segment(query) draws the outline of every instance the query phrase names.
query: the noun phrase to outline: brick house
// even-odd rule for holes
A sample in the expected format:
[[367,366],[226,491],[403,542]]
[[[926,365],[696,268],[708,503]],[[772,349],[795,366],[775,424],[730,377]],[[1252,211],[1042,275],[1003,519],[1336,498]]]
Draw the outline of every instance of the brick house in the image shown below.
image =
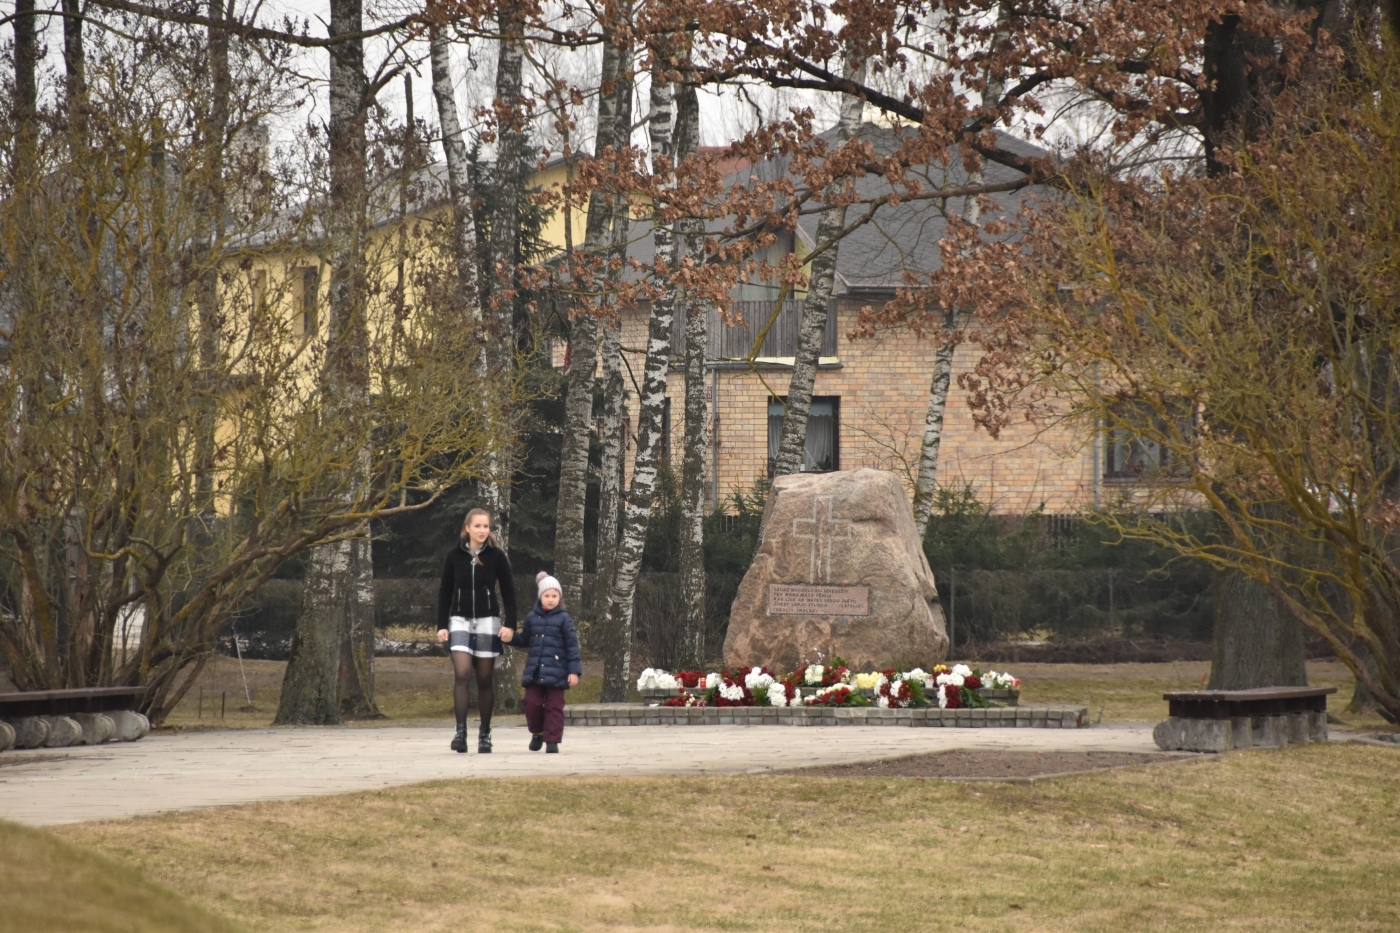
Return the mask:
[[[962,212],[962,198],[946,204],[931,200],[904,201],[896,207],[882,207],[871,222],[841,242],[832,309],[816,379],[805,470],[883,468],[905,475],[910,494],[917,470],[935,346],[903,329],[886,331],[872,339],[849,340],[861,308],[893,299],[905,266],[928,274],[940,265],[938,245],[946,231],[945,212]],[[1051,513],[1072,513],[1092,506],[1110,492],[1115,454],[1123,481],[1139,475],[1127,461],[1150,455],[1125,442],[1110,444],[1063,429],[1016,425],[995,439],[974,428],[972,414],[955,377],[974,368],[982,350],[966,343],[957,350],[939,463],[940,482],[946,486],[969,486],[998,512],[1021,513],[1040,507]],[[779,291],[775,283],[751,282],[739,286],[733,294],[745,320],[729,327],[710,311],[707,371],[710,432],[707,472],[710,506],[721,508],[734,492],[748,490],[768,475],[780,435],[785,394],[791,371],[803,293],[786,302],[753,367],[746,361],[754,336],[770,316]],[[677,360],[669,375],[662,455],[678,470],[681,456],[684,379]],[[647,329],[647,307],[625,308],[622,317],[622,343],[631,373],[642,372]],[[803,256],[813,247],[817,216],[804,213],[796,233],[783,231],[764,259],[773,264],[787,251]],[[967,183],[960,163],[921,169],[921,179],[930,190]],[[647,223],[634,222],[628,257],[649,264],[653,255]],[[736,169],[729,177],[735,185],[785,170],[780,162]],[[1001,212],[1015,215],[1025,193],[994,195]],[[884,178],[866,178],[859,182],[863,196],[877,196],[888,189]],[[861,132],[887,144],[892,130],[866,124]],[[1009,169],[987,165],[987,182],[1014,179]],[[673,345],[678,356],[683,345],[683,322],[678,317]],[[1036,154],[1044,152],[1008,138],[1002,144]],[[636,396],[629,392],[629,425],[636,422]]]

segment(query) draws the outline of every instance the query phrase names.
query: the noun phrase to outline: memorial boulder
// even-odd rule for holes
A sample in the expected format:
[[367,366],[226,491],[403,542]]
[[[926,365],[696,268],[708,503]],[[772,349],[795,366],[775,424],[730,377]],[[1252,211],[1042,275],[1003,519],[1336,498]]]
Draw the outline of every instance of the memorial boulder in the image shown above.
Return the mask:
[[840,472],[790,475],[776,479],[768,495],[758,547],[732,606],[723,657],[728,665],[763,665],[788,670],[836,656],[861,669],[929,665],[946,657],[948,641],[933,576],[920,543],[904,488],[895,474],[869,469]]

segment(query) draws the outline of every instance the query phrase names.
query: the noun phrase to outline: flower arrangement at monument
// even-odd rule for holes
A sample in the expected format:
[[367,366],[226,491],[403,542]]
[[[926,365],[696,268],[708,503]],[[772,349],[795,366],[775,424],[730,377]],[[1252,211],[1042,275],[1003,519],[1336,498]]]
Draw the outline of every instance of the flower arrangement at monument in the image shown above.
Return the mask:
[[737,674],[726,668],[717,674],[712,673],[706,676],[705,683],[710,689],[704,698],[709,705],[721,707],[768,705],[768,688],[776,682],[776,678],[766,668],[754,667]]
[[647,668],[640,675],[637,682],[637,688],[640,693],[674,692],[681,688],[681,682],[673,675],[667,671],[660,669]]
[[815,694],[810,697],[804,698],[803,704],[809,706],[842,707],[847,706],[867,706],[870,702],[867,698],[847,684],[838,684],[817,689]]
[[882,708],[896,708],[927,707],[932,705],[925,688],[923,672],[918,669],[910,672],[900,673],[892,671],[885,672],[875,690],[876,705]]
[[642,694],[675,693],[660,704],[669,707],[720,707],[761,706],[780,707],[817,706],[830,707],[875,705],[881,708],[899,709],[937,706],[948,709],[988,707],[989,703],[979,690],[990,689],[1018,691],[1020,679],[1008,673],[989,672],[985,675],[965,664],[936,665],[931,673],[918,667],[902,672],[892,668],[881,671],[852,673],[841,659],[833,658],[829,664],[804,666],[781,677],[763,666],[713,672],[685,671],[675,673],[649,668],[643,671],[636,685]]
[[791,687],[780,681],[776,681],[769,685],[763,695],[766,705],[773,707],[794,707],[803,705],[800,688]]
[[857,689],[874,691],[878,689],[881,683],[887,679],[886,674],[879,672],[855,673],[851,678],[851,682]]
[[767,668],[753,667],[744,675],[743,681],[745,688],[755,695],[761,691],[766,691],[768,687],[776,681],[775,676]]
[[965,664],[956,664],[950,668],[946,665],[937,665],[933,671],[938,707],[943,708],[981,708],[989,706],[988,701],[977,692],[982,685],[980,675]]
[[672,697],[664,701],[661,705],[665,707],[675,708],[690,707],[704,707],[708,705],[705,700],[688,693],[676,697]]
[[816,664],[804,665],[778,679],[787,689],[787,695],[792,697],[793,691],[810,690],[848,683],[851,675],[844,661],[838,657],[833,657],[828,665]]
[[1000,673],[992,671],[981,677],[983,687],[993,689],[1020,690],[1021,680],[1008,673]]

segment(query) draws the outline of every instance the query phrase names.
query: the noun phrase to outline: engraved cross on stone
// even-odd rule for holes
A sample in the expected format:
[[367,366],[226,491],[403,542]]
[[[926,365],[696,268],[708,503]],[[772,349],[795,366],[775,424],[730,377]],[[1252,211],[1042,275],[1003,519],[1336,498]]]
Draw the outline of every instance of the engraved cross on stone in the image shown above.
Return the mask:
[[846,519],[834,519],[832,515],[832,496],[818,496],[813,499],[812,518],[795,518],[792,523],[791,536],[796,539],[810,540],[809,584],[830,583],[830,566],[833,541],[837,539],[845,540],[851,537],[851,521]]

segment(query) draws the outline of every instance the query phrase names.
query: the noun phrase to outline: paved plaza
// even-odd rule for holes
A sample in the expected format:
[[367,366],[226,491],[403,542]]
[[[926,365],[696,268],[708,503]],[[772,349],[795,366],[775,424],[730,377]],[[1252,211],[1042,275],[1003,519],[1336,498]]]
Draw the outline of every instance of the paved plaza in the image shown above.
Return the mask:
[[438,779],[756,773],[956,749],[1157,752],[1149,725],[1120,725],[1075,729],[951,729],[715,726],[702,728],[670,726],[592,727],[569,729],[559,756],[527,751],[528,733],[519,722],[501,722],[495,731],[496,752],[490,756],[449,752],[450,725],[363,728],[274,728],[153,735],[134,743],[7,752],[0,756],[0,817],[36,826],[128,817],[169,811],[368,790]]

